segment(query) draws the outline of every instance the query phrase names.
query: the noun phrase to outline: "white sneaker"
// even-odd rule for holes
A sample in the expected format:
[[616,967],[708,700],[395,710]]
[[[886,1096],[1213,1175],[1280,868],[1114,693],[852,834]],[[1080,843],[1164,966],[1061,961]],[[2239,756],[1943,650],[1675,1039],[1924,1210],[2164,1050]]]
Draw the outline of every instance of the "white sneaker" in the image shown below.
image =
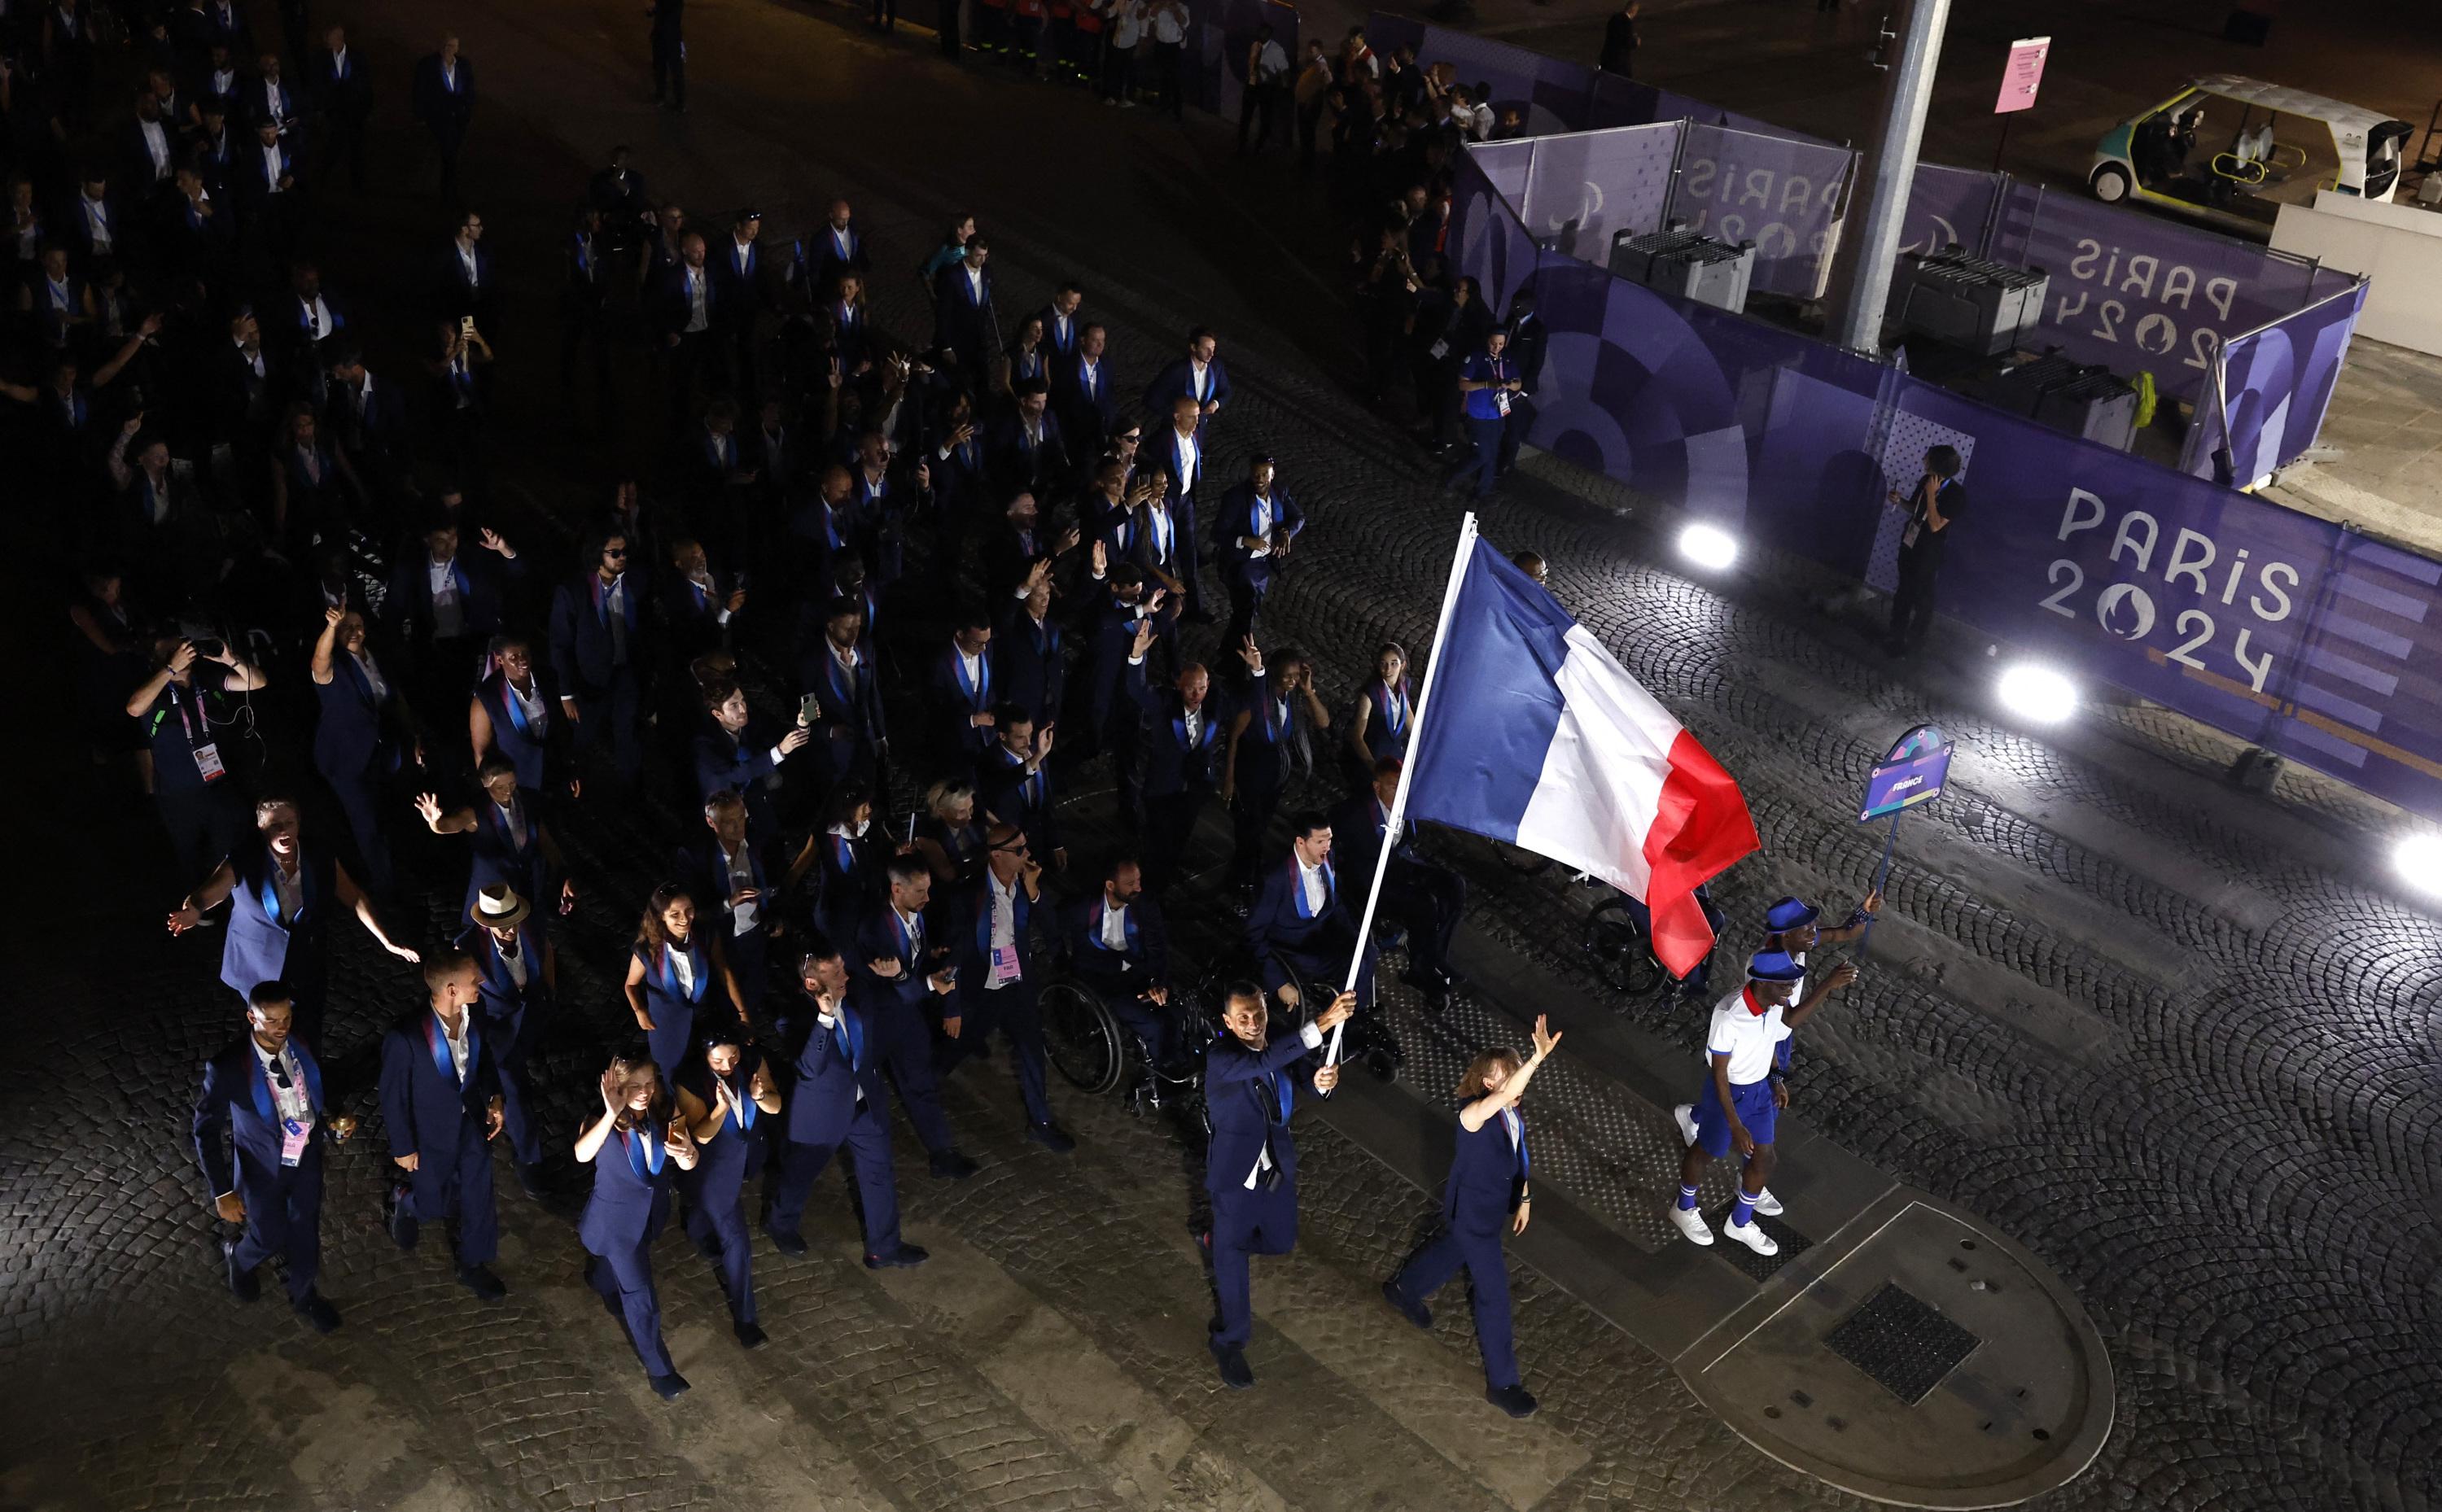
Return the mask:
[[1745,1246],[1758,1254],[1766,1257],[1777,1254],[1778,1245],[1757,1225],[1751,1222],[1743,1225],[1732,1223],[1724,1224],[1722,1231],[1729,1237]]
[[1699,1246],[1708,1247],[1714,1243],[1714,1234],[1698,1211],[1677,1207],[1675,1200],[1667,1211],[1670,1220],[1689,1241]]
[[1697,1132],[1692,1104],[1678,1104],[1671,1111],[1682,1138],[1683,1145],[1692,1146],[1697,1141]]
[[1756,1194],[1753,1211],[1760,1215],[1778,1216],[1783,1213],[1783,1205],[1767,1189]]

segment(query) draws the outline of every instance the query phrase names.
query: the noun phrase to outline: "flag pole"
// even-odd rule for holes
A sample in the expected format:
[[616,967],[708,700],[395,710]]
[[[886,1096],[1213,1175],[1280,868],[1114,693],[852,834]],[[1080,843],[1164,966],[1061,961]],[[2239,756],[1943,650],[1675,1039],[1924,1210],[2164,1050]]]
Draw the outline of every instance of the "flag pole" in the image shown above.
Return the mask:
[[[1345,990],[1354,991],[1358,982],[1391,856],[1399,840],[1431,694],[1443,664],[1442,644],[1451,619],[1478,535],[1477,516],[1471,511],[1466,513],[1429,653],[1427,669],[1410,720],[1409,758],[1404,761],[1357,934],[1356,949],[1346,976]],[[1340,1062],[1345,1021],[1333,1029],[1324,1064],[1335,1066]]]

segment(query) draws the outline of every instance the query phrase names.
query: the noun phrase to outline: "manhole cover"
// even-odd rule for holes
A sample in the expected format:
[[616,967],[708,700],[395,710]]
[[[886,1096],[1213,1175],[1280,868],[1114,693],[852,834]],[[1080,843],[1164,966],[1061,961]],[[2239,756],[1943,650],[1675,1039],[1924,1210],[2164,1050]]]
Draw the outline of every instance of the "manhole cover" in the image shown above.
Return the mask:
[[1825,1346],[1910,1406],[1917,1405],[1981,1343],[1980,1339],[1895,1284],[1886,1283],[1824,1338]]

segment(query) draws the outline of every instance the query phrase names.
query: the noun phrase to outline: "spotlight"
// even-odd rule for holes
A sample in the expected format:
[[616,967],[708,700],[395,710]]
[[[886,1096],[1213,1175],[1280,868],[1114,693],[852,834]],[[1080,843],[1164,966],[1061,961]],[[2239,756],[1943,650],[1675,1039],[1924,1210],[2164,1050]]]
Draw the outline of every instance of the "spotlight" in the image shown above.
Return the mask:
[[2049,724],[2064,721],[2075,712],[2081,701],[2078,686],[2064,674],[2049,666],[2020,662],[2010,666],[2000,676],[1997,690],[2002,704],[2012,713],[2032,722]]
[[1695,567],[1709,572],[1720,572],[1731,567],[1739,556],[1739,541],[1730,533],[1717,526],[1704,523],[1694,523],[1686,527],[1679,536],[1677,543],[1680,554]]
[[2442,895],[2442,836],[2432,832],[2417,832],[2402,836],[2393,847],[2393,864],[2401,880],[2416,890],[2429,894]]

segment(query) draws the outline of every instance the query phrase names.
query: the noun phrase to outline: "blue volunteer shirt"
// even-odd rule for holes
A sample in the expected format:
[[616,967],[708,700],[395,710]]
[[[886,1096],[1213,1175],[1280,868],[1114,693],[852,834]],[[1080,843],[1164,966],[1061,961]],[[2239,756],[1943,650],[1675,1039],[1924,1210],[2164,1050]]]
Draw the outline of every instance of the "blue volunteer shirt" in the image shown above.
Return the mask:
[[1513,363],[1505,356],[1495,357],[1484,353],[1479,353],[1467,358],[1461,373],[1462,380],[1490,384],[1497,387],[1471,390],[1465,393],[1465,411],[1469,418],[1483,420],[1502,419],[1504,413],[1496,395],[1497,388],[1509,382],[1515,376]]

